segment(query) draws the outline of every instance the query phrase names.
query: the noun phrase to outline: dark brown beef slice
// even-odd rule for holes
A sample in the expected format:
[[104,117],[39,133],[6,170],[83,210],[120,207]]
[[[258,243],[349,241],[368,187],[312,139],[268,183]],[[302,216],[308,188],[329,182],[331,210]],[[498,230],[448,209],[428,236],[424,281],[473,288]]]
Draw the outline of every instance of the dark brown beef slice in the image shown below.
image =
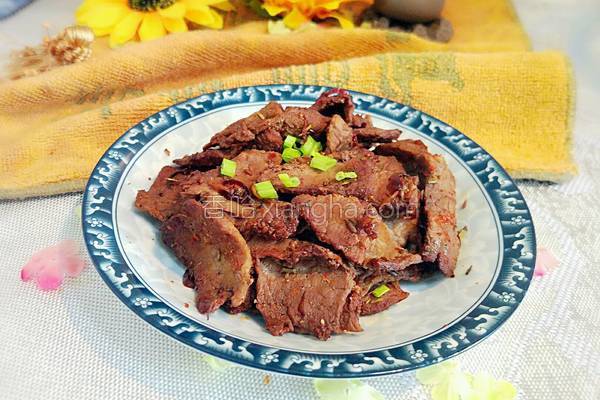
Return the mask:
[[308,224],[319,240],[330,245],[343,253],[347,259],[359,265],[370,266],[392,270],[403,269],[410,265],[421,262],[420,255],[411,253],[403,247],[381,218],[377,212],[370,204],[355,197],[333,194],[320,196],[302,195],[296,196],[292,201],[297,208],[301,216]]
[[433,166],[430,162],[430,154],[426,145],[420,140],[405,139],[394,143],[384,144],[377,146],[374,151],[377,154],[387,156],[394,156],[403,164],[405,168],[410,174],[422,176],[428,176],[434,173]]
[[182,167],[191,167],[197,169],[204,170],[212,168],[221,164],[223,158],[231,159],[240,153],[244,149],[240,146],[224,149],[211,149],[185,156],[179,159],[174,160],[174,163]]
[[246,301],[252,281],[251,273],[252,259],[247,243],[228,218],[211,218],[207,216],[206,207],[194,200],[187,200],[182,206],[180,212],[169,218],[161,227],[162,238],[165,244],[172,249],[175,254],[191,272],[194,280],[196,295],[196,305],[199,313],[211,313],[228,301],[231,307],[239,307]]
[[[311,108],[317,110],[322,114],[333,119],[336,115],[342,118],[347,125],[354,128],[352,136],[353,143],[359,142],[365,145],[373,143],[386,143],[397,139],[402,132],[396,129],[389,130],[373,127],[370,116],[354,115],[354,105],[351,97],[348,92],[342,89],[331,89],[320,96]],[[347,150],[348,148],[339,148],[329,147],[329,133],[328,136],[328,147],[332,153],[334,151]],[[350,142],[346,139],[345,143]],[[348,133],[345,137],[349,137]]]
[[295,207],[290,203],[276,200],[271,200],[260,203],[253,214],[249,216],[243,216],[237,219],[235,223],[242,234],[247,238],[257,235],[261,237],[276,240],[280,240],[288,238],[292,236],[296,233],[298,227],[299,221],[298,213]]
[[425,261],[437,262],[441,271],[447,276],[454,276],[455,270],[460,248],[460,242],[456,228],[456,203],[455,180],[448,168],[444,159],[440,156],[433,156],[435,167],[435,173],[426,183],[423,197],[426,228],[423,246],[422,256]]
[[250,199],[242,203],[235,200],[230,200],[217,192],[205,183],[199,183],[188,189],[185,195],[192,196],[205,205],[211,216],[215,218],[229,218],[244,237],[248,239],[256,235],[267,239],[280,240],[293,236],[296,232],[299,223],[297,211],[291,203],[275,200],[271,200],[262,202]]
[[201,185],[205,184],[220,194],[230,197],[248,196],[251,187],[257,180],[261,174],[280,165],[282,160],[280,153],[270,151],[254,150],[245,150],[233,159],[236,163],[236,170],[235,177],[231,178],[220,174],[220,167],[209,171],[194,171],[186,182],[182,184],[182,190],[189,195],[194,195],[196,185]]
[[265,119],[273,118],[283,113],[283,109],[278,103],[270,102],[259,111],[247,117],[233,123],[213,136],[209,142],[204,147],[204,151],[198,152],[173,161],[174,163],[183,167],[190,167],[202,169],[218,166],[224,158],[232,159],[244,150],[256,147],[260,149],[279,151],[282,143],[280,136],[276,137],[269,132],[262,132]]
[[363,304],[361,310],[361,315],[372,315],[383,311],[403,300],[409,296],[409,293],[402,290],[397,282],[385,283],[391,289],[382,296],[378,298],[371,293],[367,293],[363,298]]
[[373,125],[371,116],[366,114],[365,115],[355,114],[354,114],[352,118],[352,122],[349,125],[353,128],[363,128],[372,127]]
[[390,155],[394,154],[404,163],[408,165],[422,176],[420,184],[423,188],[423,215],[425,230],[421,252],[424,261],[437,263],[441,271],[447,276],[453,276],[460,248],[460,242],[456,229],[456,199],[455,180],[442,156],[430,154],[423,143],[419,141],[401,141],[387,144],[376,147],[376,153]]
[[376,238],[378,225],[381,219],[374,207],[369,204],[354,197],[347,197],[336,194],[318,196],[304,195],[296,196],[292,201],[303,219],[308,223],[321,242],[327,243],[343,253],[350,261],[361,264],[365,261],[365,255],[372,239]]
[[255,272],[252,268],[252,276],[253,282],[249,288],[245,299],[240,305],[236,306],[232,306],[231,300],[226,301],[223,306],[223,309],[227,312],[231,314],[238,314],[249,310],[253,310],[254,304],[256,297]]
[[[326,171],[319,171],[309,166],[309,157],[301,157],[273,169],[265,171],[258,180],[271,180],[278,192],[294,194],[327,194],[334,193],[354,196],[370,203],[380,210],[389,208],[391,214],[409,209],[411,205],[406,203],[406,199],[414,198],[407,193],[408,188],[403,186],[416,178],[406,176],[403,166],[393,157],[384,157],[375,155],[367,149],[356,148],[352,150],[330,154],[339,161],[335,166]],[[285,173],[299,178],[301,182],[300,186],[295,188],[286,188],[276,176],[281,173]],[[341,182],[336,181],[335,174],[340,171],[355,171],[359,178]]]
[[148,191],[142,190],[138,191],[135,202],[137,208],[146,212],[159,221],[163,221],[172,215],[175,210],[174,206],[180,199],[181,185],[183,181],[187,179],[186,173],[177,168],[170,166],[164,166],[161,170]]
[[402,270],[412,265],[420,263],[423,260],[419,254],[415,254],[407,250],[398,240],[393,233],[384,222],[380,222],[377,226],[377,237],[369,242],[365,255],[365,260],[369,267],[389,271],[397,271]]
[[346,91],[342,89],[330,89],[322,94],[310,108],[318,111],[323,115],[330,117],[334,115],[338,115],[342,117],[346,123],[350,124],[353,120],[354,105],[350,94]]
[[216,192],[230,199],[242,200],[250,196],[249,191],[250,187],[264,171],[273,168],[281,163],[281,153],[256,150],[248,150],[233,158],[237,165],[235,178],[231,178],[221,175],[218,168],[207,171],[194,171],[189,173],[168,165],[163,168],[148,191],[140,190],[136,198],[136,206],[160,221],[164,221],[176,211],[180,203],[191,197],[197,195],[199,185],[206,185]]
[[[221,149],[226,149],[235,146],[243,146],[247,149],[257,145],[256,141],[257,135],[270,136],[273,132],[277,132],[281,138],[288,134],[304,138],[310,133],[320,134],[328,127],[329,119],[315,110],[298,107],[288,107],[284,110],[276,103],[270,103],[258,112],[248,117],[234,123],[212,137],[208,144],[204,146],[204,150],[217,147]],[[271,148],[273,139],[269,140],[262,138]]]
[[401,131],[397,129],[389,129],[389,130],[373,127],[367,127],[363,128],[358,128],[353,130],[353,134],[356,136],[357,140],[363,144],[382,143],[387,143],[397,139],[401,135]]
[[[429,274],[429,268],[427,264],[420,263],[412,265],[404,269],[391,271],[378,268],[374,268],[366,269],[358,268],[356,280],[357,284],[361,287],[363,306],[361,310],[361,315],[371,315],[385,310],[391,306],[407,298],[409,294],[401,289],[400,285],[400,281],[410,281],[415,282]],[[390,290],[382,296],[378,298],[373,295],[372,291],[384,283]]]
[[357,145],[356,140],[352,130],[339,115],[336,114],[332,116],[326,135],[326,149],[329,153],[349,150]]
[[220,132],[214,135],[209,142],[204,146],[204,150],[216,147],[222,149],[226,149],[235,146],[246,146],[252,143],[255,139],[256,134],[261,130],[264,125],[264,121],[282,115],[284,111],[282,107],[278,103],[270,102],[259,111],[230,125]]
[[263,129],[269,129],[278,132],[283,139],[288,135],[292,135],[304,139],[309,135],[320,137],[326,130],[329,124],[330,118],[322,115],[317,111],[309,108],[295,107],[287,107],[281,115],[264,122]]
[[347,331],[357,332],[362,330],[358,320],[361,303],[360,289],[355,285],[352,272],[344,266],[336,255],[315,244],[288,239],[277,243],[270,242],[250,243],[256,261],[255,266],[257,273],[257,299],[256,306],[263,316],[267,328],[271,334],[278,336],[288,332],[298,332],[311,334],[322,340],[326,340],[334,333],[341,333]]

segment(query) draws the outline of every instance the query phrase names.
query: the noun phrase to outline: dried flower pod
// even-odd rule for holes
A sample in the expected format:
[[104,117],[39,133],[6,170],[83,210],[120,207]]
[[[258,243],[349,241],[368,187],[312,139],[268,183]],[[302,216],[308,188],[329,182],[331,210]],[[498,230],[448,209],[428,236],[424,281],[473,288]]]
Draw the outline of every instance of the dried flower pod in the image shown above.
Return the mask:
[[90,28],[81,26],[71,26],[64,29],[62,33],[55,38],[49,41],[48,46],[48,51],[56,60],[60,64],[69,64],[83,61],[91,56],[91,49],[90,47],[93,42],[95,37],[93,32]]
[[57,66],[75,63],[83,61],[90,57],[92,52],[91,46],[95,38],[93,32],[90,28],[81,26],[69,26],[62,31],[59,35],[51,38],[46,37],[41,45],[34,47],[27,47],[13,54],[11,62],[8,67],[7,73],[7,77],[13,80],[37,75],[41,73],[49,70]]

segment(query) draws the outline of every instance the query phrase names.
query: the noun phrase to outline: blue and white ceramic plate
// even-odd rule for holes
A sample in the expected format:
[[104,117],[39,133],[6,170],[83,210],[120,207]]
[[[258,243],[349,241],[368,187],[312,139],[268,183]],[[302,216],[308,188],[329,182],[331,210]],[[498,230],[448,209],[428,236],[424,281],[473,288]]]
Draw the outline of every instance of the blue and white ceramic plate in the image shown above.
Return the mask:
[[361,318],[362,333],[337,335],[325,342],[309,336],[296,334],[274,337],[267,332],[259,318],[248,314],[230,315],[220,310],[207,317],[195,311],[193,290],[182,286],[183,267],[161,242],[156,223],[133,207],[137,190],[148,188],[161,167],[182,156],[200,149],[210,136],[230,123],[248,115],[272,100],[288,105],[310,105],[327,87],[299,85],[272,85],[247,87],[210,93],[168,108],[148,118],[129,130],[106,151],[93,171],[85,191],[83,210],[83,231],[90,255],[100,275],[121,301],[153,327],[179,341],[202,352],[233,362],[267,371],[309,377],[334,378],[354,378],[383,375],[416,369],[455,356],[487,337],[509,318],[522,300],[532,278],[535,259],[535,236],[531,217],[526,204],[516,185],[498,163],[482,148],[457,130],[422,112],[395,102],[367,94],[352,92],[358,112],[371,115],[376,126],[402,129],[404,138],[419,138],[429,146],[430,151],[444,156],[456,178],[459,228],[466,226],[455,279],[438,276],[416,284],[403,284],[404,288],[411,293],[408,299],[379,314]]

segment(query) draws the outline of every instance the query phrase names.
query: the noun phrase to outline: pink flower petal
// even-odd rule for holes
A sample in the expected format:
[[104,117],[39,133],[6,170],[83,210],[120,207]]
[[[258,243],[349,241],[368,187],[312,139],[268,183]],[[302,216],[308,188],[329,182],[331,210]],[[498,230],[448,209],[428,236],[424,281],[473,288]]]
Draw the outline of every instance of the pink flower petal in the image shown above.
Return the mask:
[[65,276],[73,277],[77,276],[81,273],[85,266],[84,262],[77,253],[77,247],[74,241],[70,240],[66,240],[55,245],[41,250],[33,255],[28,263],[21,269],[21,279],[26,282],[34,278],[40,290],[54,290],[60,287],[64,280]]
[[56,290],[61,286],[64,280],[64,274],[62,271],[52,270],[48,270],[41,274],[37,277],[36,281],[38,288],[44,291]]
[[534,276],[542,277],[553,270],[559,266],[559,262],[556,258],[551,251],[545,248],[538,248],[534,272]]

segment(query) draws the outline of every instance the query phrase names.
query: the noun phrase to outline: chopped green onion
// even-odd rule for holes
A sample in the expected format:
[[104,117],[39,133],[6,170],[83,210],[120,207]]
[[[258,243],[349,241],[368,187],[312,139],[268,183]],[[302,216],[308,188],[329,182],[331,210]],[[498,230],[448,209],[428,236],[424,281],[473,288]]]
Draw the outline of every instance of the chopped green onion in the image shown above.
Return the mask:
[[325,156],[319,153],[315,153],[310,163],[311,167],[322,171],[326,171],[336,165],[337,160],[331,157]]
[[269,180],[260,182],[254,184],[254,188],[258,197],[262,199],[277,199],[278,195],[274,187]]
[[290,188],[298,187],[300,184],[300,179],[297,177],[291,177],[287,174],[283,173],[284,174],[279,174],[278,177],[285,187]]
[[221,174],[225,176],[232,177],[234,177],[236,172],[236,162],[225,158],[223,158],[220,169]]
[[310,155],[312,156],[316,153],[318,153],[322,151],[323,150],[323,146],[321,142],[317,142],[316,150]]
[[379,298],[381,297],[389,291],[390,291],[390,289],[387,285],[383,284],[379,286],[376,289],[372,291],[373,296]]
[[283,148],[294,148],[298,140],[298,138],[294,136],[288,135],[287,135],[283,143]]
[[301,145],[300,150],[304,156],[312,156],[316,153],[322,150],[322,144],[314,139],[312,136],[308,136],[306,140],[302,146]]
[[282,157],[285,162],[289,162],[294,159],[302,156],[301,152],[300,151],[293,148],[285,148],[282,153]]
[[335,177],[336,181],[341,181],[347,179],[353,179],[357,178],[357,174],[354,172],[352,171],[348,172],[340,171],[336,173]]

